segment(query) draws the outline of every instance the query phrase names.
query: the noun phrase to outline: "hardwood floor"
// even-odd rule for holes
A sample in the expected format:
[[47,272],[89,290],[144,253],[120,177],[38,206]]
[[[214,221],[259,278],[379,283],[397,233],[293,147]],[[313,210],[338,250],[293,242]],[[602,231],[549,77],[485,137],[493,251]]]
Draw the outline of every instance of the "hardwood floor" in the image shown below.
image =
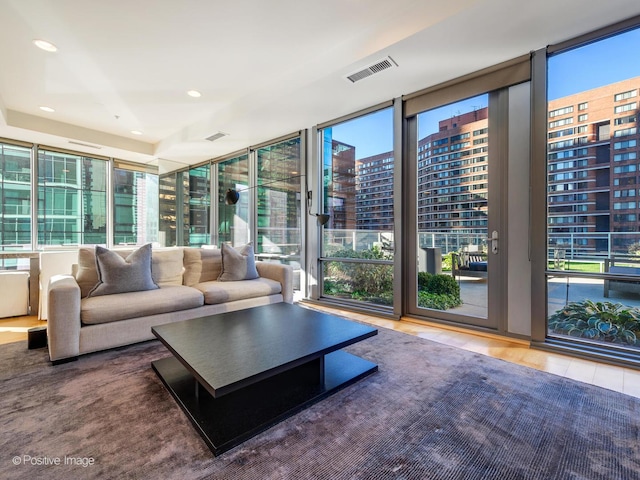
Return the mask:
[[19,317],[15,317],[0,319],[0,344],[3,344],[27,340],[27,330],[33,327],[46,326],[46,321],[39,321],[37,316],[23,316]]
[[[313,307],[329,312],[333,312],[380,327],[387,328],[500,359],[620,392],[640,398],[640,371],[628,368],[614,366],[576,358],[560,354],[531,349],[526,341],[507,339],[494,335],[466,331],[450,327],[407,319],[395,321],[334,308],[320,307],[314,303]],[[22,341],[26,342],[28,329],[37,326],[46,326],[46,322],[39,321],[35,315],[5,319],[0,319],[0,344]]]
[[333,312],[381,327],[388,328],[427,339],[533,368],[623,393],[640,398],[640,371],[576,358],[570,356],[531,349],[527,341],[514,339],[508,339],[494,335],[475,332],[409,319],[397,321],[356,313],[344,310],[321,307],[314,304],[312,308],[320,308],[328,312]]

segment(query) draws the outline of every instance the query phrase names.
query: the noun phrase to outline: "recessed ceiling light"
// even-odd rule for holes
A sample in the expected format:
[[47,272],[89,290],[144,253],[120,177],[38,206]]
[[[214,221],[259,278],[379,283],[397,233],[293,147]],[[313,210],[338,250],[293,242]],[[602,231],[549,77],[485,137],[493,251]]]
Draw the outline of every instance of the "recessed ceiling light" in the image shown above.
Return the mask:
[[43,111],[51,113],[56,111],[52,108],[47,106],[40,106],[39,108]]
[[131,133],[135,135],[142,135],[143,133],[141,131],[135,130],[131,130]]
[[32,42],[37,46],[37,47],[48,52],[55,52],[57,51],[57,47],[53,44],[47,41],[39,39],[37,39]]
[[195,90],[190,90],[186,92],[188,93],[187,94],[192,97],[196,98],[201,97],[201,93],[199,91]]

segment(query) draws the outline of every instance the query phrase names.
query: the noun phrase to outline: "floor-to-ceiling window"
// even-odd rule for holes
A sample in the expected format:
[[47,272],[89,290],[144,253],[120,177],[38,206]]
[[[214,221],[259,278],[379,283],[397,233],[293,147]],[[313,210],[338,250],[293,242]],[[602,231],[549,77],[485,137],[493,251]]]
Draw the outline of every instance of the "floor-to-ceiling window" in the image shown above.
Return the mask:
[[209,163],[189,169],[189,220],[188,241],[186,238],[184,244],[190,246],[202,246],[211,242],[210,227],[210,189],[211,167]]
[[[218,185],[218,211],[217,239],[216,244],[228,242],[235,246],[243,245],[250,241],[249,218],[252,202],[248,188],[249,182],[249,158],[247,153],[213,164],[217,171]],[[228,190],[239,192],[237,203],[225,203],[225,196]]]
[[[31,182],[32,178],[30,161],[31,155],[31,148],[4,143],[0,143],[0,250],[7,251],[29,249],[31,245]],[[11,259],[1,259],[0,268],[15,268],[19,260]]]
[[176,173],[164,173],[159,176],[159,241],[162,246],[173,246],[177,245],[177,232],[176,183]]
[[301,229],[302,213],[305,207],[302,201],[301,148],[301,138],[297,136],[290,139],[258,148],[255,152],[256,158],[257,213],[256,252],[258,258],[267,261],[275,261],[292,265],[294,272],[294,288],[298,289],[300,284],[300,258],[302,246]]
[[159,216],[158,207],[159,192],[158,187],[158,175],[153,171],[146,171],[143,166],[117,161],[114,167],[113,174],[113,181],[114,223],[113,227],[114,235],[113,245],[131,244],[135,245],[158,241],[158,220]]
[[386,307],[393,306],[394,258],[394,144],[393,107],[386,107],[349,120],[325,126],[319,129],[320,158],[322,163],[322,213],[329,214],[329,220],[322,229],[320,266],[322,287],[321,296],[343,301],[373,304]]
[[638,117],[640,102],[640,65],[636,59],[640,43],[640,29],[636,28],[588,43],[558,49],[549,56],[547,64],[548,93],[546,114],[547,214],[547,336],[552,339],[570,340],[579,346],[596,345],[618,351],[640,349],[640,178]]
[[38,153],[38,245],[54,245],[107,244],[107,195],[106,188],[108,165],[106,160],[65,152],[40,149]]

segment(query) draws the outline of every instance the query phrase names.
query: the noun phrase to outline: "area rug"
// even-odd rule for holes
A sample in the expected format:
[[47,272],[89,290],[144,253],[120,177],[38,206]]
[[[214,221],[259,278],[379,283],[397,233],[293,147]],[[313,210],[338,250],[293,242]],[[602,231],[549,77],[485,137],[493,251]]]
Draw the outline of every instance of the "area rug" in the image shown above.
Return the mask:
[[379,335],[349,347],[349,351],[379,364],[380,371],[303,411],[220,456],[215,458],[152,370],[151,361],[170,355],[159,342],[153,341],[81,357],[77,362],[51,367],[45,349],[28,351],[25,342],[0,346],[0,478],[94,479],[293,479],[564,479],[640,479],[640,399],[382,328]]

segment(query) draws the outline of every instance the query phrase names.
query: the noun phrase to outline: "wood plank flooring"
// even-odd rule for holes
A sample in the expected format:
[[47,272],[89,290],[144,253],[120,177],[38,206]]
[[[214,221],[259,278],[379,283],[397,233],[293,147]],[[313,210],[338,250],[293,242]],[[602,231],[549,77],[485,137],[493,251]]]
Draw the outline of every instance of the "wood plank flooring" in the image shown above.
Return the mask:
[[[313,308],[335,313],[381,327],[395,330],[414,335],[434,341],[551,373],[616,391],[640,398],[640,371],[572,357],[560,354],[531,349],[526,341],[507,339],[494,335],[468,331],[410,319],[395,321],[335,308],[321,307],[314,304]],[[36,316],[24,316],[0,320],[0,344],[22,341],[26,342],[28,329],[37,326],[46,326],[46,322],[39,321]]]

